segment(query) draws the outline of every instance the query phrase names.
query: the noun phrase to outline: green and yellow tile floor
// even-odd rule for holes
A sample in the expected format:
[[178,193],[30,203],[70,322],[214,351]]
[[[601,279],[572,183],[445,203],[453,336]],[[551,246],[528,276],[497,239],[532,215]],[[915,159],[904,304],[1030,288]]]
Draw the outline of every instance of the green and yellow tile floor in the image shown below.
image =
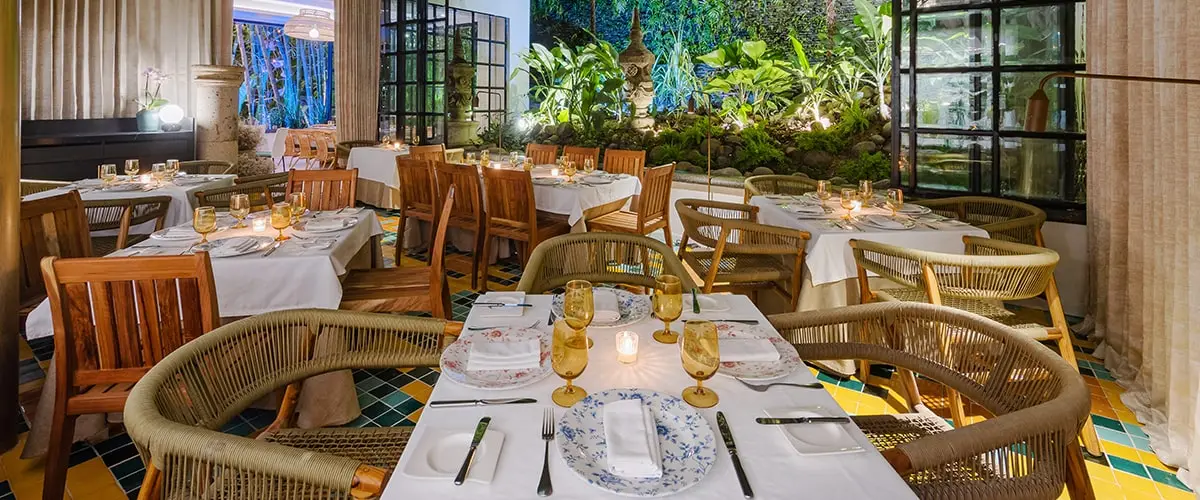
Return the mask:
[[[1173,469],[1159,462],[1150,449],[1149,441],[1132,413],[1119,399],[1122,390],[1086,346],[1078,346],[1079,367],[1092,393],[1092,416],[1105,453],[1101,458],[1090,457],[1087,466],[1099,499],[1195,499],[1195,495],[1175,478]],[[68,493],[73,499],[105,500],[136,497],[145,469],[128,437],[117,429],[116,435],[98,444],[79,443],[73,448],[67,482]],[[439,375],[436,370],[420,368],[407,370],[360,370],[353,372],[363,415],[349,425],[357,426],[396,426],[415,425]],[[904,412],[905,404],[889,386],[890,371],[876,366],[867,384],[858,379],[837,379],[820,372],[818,376],[841,406],[850,414],[872,414]],[[27,429],[22,420],[21,439],[17,447],[0,456],[0,500],[33,500],[41,497],[42,461],[19,459]],[[34,408],[54,346],[50,338],[21,343],[21,400],[25,418]],[[476,294],[469,290],[469,277],[455,270],[450,270],[454,318],[464,319]],[[251,410],[242,414],[225,427],[223,431],[246,436],[266,426],[274,417],[270,412]],[[513,288],[520,277],[520,266],[504,261],[489,268],[490,285],[496,289]],[[385,245],[394,246],[397,220],[385,213],[380,215],[386,232]],[[936,410],[942,404],[936,387],[922,387],[925,403]],[[413,254],[402,257],[403,265],[420,265],[425,255]]]

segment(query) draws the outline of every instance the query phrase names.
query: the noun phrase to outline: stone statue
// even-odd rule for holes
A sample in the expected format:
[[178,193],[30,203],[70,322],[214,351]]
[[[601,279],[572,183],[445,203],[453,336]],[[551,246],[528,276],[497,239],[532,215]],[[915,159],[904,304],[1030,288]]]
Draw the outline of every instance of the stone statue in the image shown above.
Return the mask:
[[630,35],[630,46],[619,55],[619,62],[624,72],[626,81],[624,89],[631,103],[633,114],[632,124],[634,128],[640,131],[650,131],[654,125],[654,120],[649,114],[649,107],[654,97],[654,87],[651,74],[657,57],[644,45],[644,37],[640,24],[640,11],[635,7]]
[[478,124],[472,120],[474,100],[474,85],[476,77],[476,66],[465,58],[462,38],[466,30],[455,30],[452,42],[452,58],[447,68],[446,103],[448,113],[447,132],[447,145],[454,147],[472,143],[477,136]]

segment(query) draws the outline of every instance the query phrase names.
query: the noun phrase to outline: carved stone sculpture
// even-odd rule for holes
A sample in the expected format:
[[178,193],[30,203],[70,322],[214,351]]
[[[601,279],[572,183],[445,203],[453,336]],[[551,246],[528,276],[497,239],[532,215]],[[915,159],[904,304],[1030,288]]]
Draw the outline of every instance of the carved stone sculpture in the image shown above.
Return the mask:
[[654,87],[651,75],[657,57],[644,45],[644,37],[640,24],[640,11],[635,7],[630,36],[630,46],[619,55],[619,62],[624,72],[626,81],[624,89],[630,100],[633,112],[632,126],[639,131],[647,131],[652,129],[654,125],[654,120],[649,114],[649,107],[654,98]]
[[476,77],[476,65],[465,58],[462,37],[464,30],[456,30],[452,42],[453,49],[452,58],[447,68],[446,102],[449,119],[447,123],[447,145],[454,147],[469,144],[475,139],[479,124],[472,119],[472,108],[474,104],[474,84]]

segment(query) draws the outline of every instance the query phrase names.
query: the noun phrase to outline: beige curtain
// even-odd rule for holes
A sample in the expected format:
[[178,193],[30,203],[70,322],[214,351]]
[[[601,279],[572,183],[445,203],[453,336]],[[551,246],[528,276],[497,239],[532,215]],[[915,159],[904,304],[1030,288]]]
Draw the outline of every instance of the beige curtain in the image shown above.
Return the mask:
[[[1143,423],[1161,462],[1180,467],[1179,478],[1193,488],[1200,487],[1200,402],[1197,397],[1200,390],[1200,86],[1091,81],[1089,85],[1088,164],[1088,227],[1096,284],[1095,304],[1097,332],[1106,340],[1105,363],[1128,390],[1122,400]],[[1100,73],[1200,79],[1200,3],[1195,0],[1089,0],[1088,5],[1088,71]]]
[[379,139],[380,47],[380,10],[377,5],[359,0],[336,0],[335,7],[336,14],[334,51],[335,104],[339,141],[374,140]]
[[126,117],[133,116],[138,109],[134,101],[139,97],[143,86],[142,71],[149,67],[157,68],[171,77],[163,86],[161,96],[190,112],[193,108],[191,64],[227,64],[231,56],[232,0],[22,0],[22,118],[27,119],[72,119]]

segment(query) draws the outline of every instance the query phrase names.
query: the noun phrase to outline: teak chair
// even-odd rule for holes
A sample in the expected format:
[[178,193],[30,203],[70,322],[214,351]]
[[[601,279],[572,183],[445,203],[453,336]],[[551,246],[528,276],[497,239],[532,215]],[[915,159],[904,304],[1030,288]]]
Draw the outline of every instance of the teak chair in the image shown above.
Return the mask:
[[744,200],[747,204],[753,196],[772,194],[799,195],[817,191],[817,182],[807,177],[787,175],[762,175],[746,178],[744,182]]
[[646,159],[646,151],[642,150],[635,151],[631,150],[606,149],[604,153],[604,159],[603,170],[608,173],[613,174],[626,174],[642,178],[645,169]]
[[305,170],[291,169],[288,174],[288,182],[285,196],[295,192],[305,192],[308,197],[308,209],[315,211],[337,210],[354,207],[357,195],[358,169],[336,170]]
[[70,185],[70,182],[62,181],[32,180],[34,179],[19,179],[20,196],[24,197],[33,194],[60,188]]
[[151,367],[177,348],[219,326],[219,312],[208,253],[198,252],[192,256],[64,259],[48,256],[41,265],[53,320],[55,348],[55,397],[49,450],[46,461],[43,499],[62,499],[76,419],[81,414],[122,412],[130,390]]
[[670,194],[675,166],[675,163],[646,170],[643,189],[640,197],[639,210],[635,212],[624,210],[615,211],[589,220],[586,223],[590,231],[621,232],[648,235],[659,229],[663,230],[666,242],[671,246],[672,240],[670,225]]
[[450,189],[454,189],[455,194],[451,212],[447,221],[449,227],[472,232],[475,236],[471,266],[471,289],[477,289],[481,265],[485,270],[489,256],[483,255],[484,221],[484,202],[481,189],[482,181],[479,170],[475,166],[449,163],[435,163],[434,167],[439,191],[439,200],[445,200]]
[[[555,236],[568,233],[570,228],[564,216],[545,214],[536,210],[532,180],[530,174],[521,170],[483,168],[486,199],[485,230],[483,257],[487,258],[490,253],[492,239],[498,237],[507,238],[517,242],[523,265],[527,264],[530,256],[529,251],[545,240]],[[487,292],[488,280],[485,275],[480,289]]]
[[409,159],[416,160],[421,160],[437,162],[446,162],[445,146],[441,144],[434,144],[436,145],[410,146],[409,151]]
[[397,249],[397,266],[400,265],[399,257],[402,252],[407,219],[411,217],[429,224],[430,244],[435,229],[433,225],[438,219],[438,207],[435,197],[438,192],[438,187],[433,168],[434,161],[428,160],[408,159],[397,157],[396,164],[400,181],[400,197],[398,210]]
[[531,143],[526,146],[526,156],[532,159],[534,165],[540,165],[555,164],[557,160],[558,150],[558,146],[551,144],[537,144]]
[[445,277],[444,256],[446,242],[447,223],[454,200],[454,191],[452,187],[447,194],[436,229],[434,240],[431,244],[430,266],[419,268],[404,268],[398,267],[350,271],[342,285],[343,293],[339,309],[365,312],[388,312],[429,311],[435,318],[447,319],[451,313],[448,282]]
[[337,143],[334,135],[327,132],[312,133],[313,144],[314,142],[313,158],[317,163],[318,168],[325,169],[333,169],[338,167],[337,148]]
[[83,204],[77,191],[70,191],[62,195],[21,202],[19,230],[19,238],[21,262],[18,295],[22,309],[32,309],[46,298],[45,282],[41,275],[41,262],[43,258],[53,256],[68,258],[92,257],[92,253],[87,220]]
[[568,161],[573,161],[578,170],[582,171],[584,167],[584,161],[588,159],[592,160],[592,164],[595,169],[600,169],[600,164],[599,160],[600,152],[600,148],[588,148],[572,146],[565,146],[563,149],[563,155],[566,156]]
[[103,200],[91,200],[83,202],[89,223],[89,231],[94,232],[110,230],[118,230],[118,236],[92,236],[91,241],[94,256],[102,256],[127,247],[148,238],[148,234],[130,234],[130,229],[139,225],[154,221],[154,232],[163,228],[172,200],[171,196],[156,196],[150,197]]

